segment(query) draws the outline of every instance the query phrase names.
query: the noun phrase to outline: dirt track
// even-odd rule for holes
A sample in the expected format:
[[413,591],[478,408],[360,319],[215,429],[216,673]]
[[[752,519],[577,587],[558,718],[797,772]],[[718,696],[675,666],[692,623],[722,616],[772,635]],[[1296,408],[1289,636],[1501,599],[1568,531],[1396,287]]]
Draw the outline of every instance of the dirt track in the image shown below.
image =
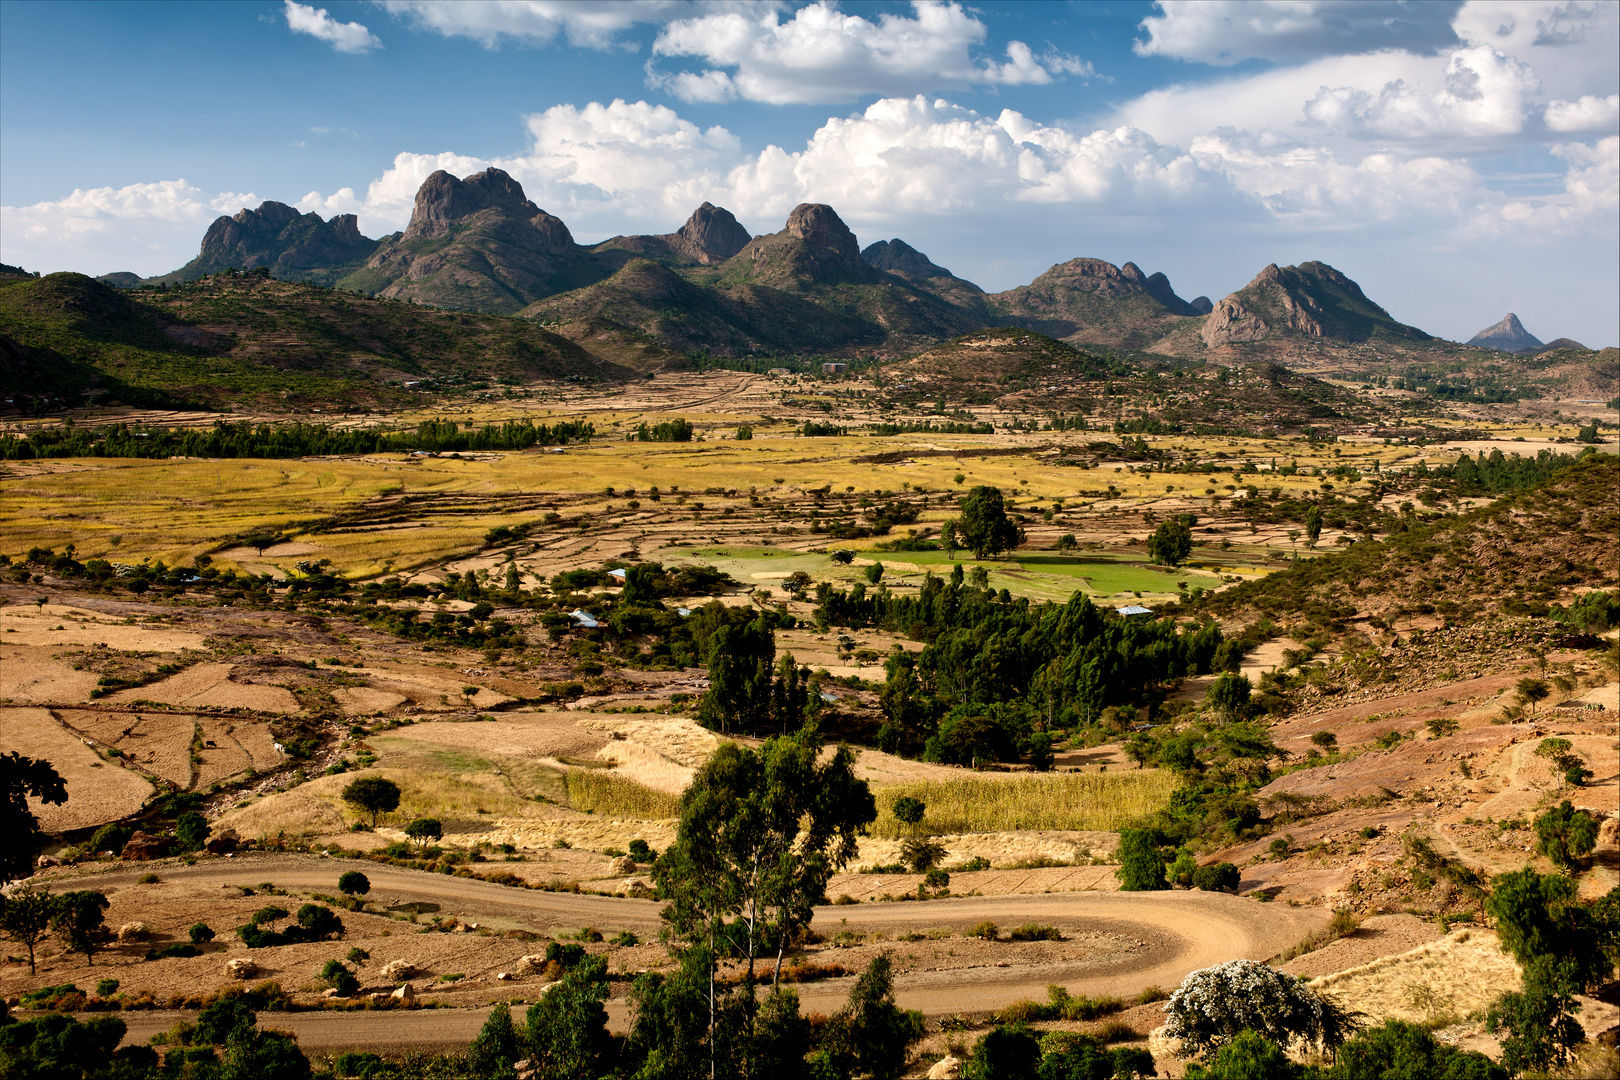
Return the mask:
[[[898,1002],[931,1016],[989,1011],[1025,997],[1044,997],[1047,984],[1061,982],[1074,993],[1130,995],[1151,984],[1171,988],[1189,971],[1237,957],[1268,958],[1325,922],[1325,912],[1202,892],[1127,893],[1077,892],[824,907],[817,910],[815,926],[828,937],[844,929],[860,934],[949,926],[959,932],[987,920],[1009,928],[1029,921],[1137,938],[1147,946],[1122,957],[1098,962],[918,967],[897,978]],[[611,925],[652,937],[659,925],[659,905],[650,901],[525,890],[366,863],[373,899],[404,898],[437,902],[445,913],[470,918],[515,918],[537,927]],[[358,1046],[421,1049],[465,1046],[484,1020],[485,1008],[448,1008],[410,1012],[300,1013],[265,1016],[265,1024],[294,1030],[308,1050],[331,1050]],[[254,885],[267,879],[288,890],[328,888],[339,863],[314,856],[253,856],[164,868],[164,880]],[[833,1012],[845,1001],[852,980],[840,977],[797,987],[806,1011]],[[141,869],[123,867],[84,875],[53,875],[52,886],[113,888],[133,884]],[[141,1042],[172,1025],[181,1014],[138,1012],[125,1014],[131,1040]],[[621,1031],[629,1019],[624,1002],[610,1002],[610,1021]]]

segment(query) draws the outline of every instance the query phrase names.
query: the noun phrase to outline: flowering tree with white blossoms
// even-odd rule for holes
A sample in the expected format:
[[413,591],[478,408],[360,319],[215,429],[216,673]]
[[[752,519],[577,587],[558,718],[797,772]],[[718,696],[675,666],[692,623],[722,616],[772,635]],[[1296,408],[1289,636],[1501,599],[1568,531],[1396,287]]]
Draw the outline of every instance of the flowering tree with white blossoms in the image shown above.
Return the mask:
[[1209,1053],[1227,1044],[1243,1030],[1252,1030],[1285,1047],[1296,1039],[1317,1043],[1329,1050],[1337,1048],[1359,1026],[1355,1017],[1308,988],[1302,979],[1255,961],[1240,959],[1189,973],[1164,1007],[1169,1018],[1163,1034],[1181,1041],[1184,1053]]

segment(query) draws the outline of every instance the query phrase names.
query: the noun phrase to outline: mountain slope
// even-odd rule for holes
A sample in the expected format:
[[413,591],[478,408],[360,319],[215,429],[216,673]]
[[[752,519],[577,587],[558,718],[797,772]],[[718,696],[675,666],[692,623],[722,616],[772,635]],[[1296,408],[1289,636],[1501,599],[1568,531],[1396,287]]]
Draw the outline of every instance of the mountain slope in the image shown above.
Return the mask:
[[1366,297],[1359,285],[1329,265],[1314,261],[1283,268],[1270,264],[1245,287],[1220,301],[1200,325],[1200,335],[1209,347],[1262,341],[1273,338],[1316,338],[1358,343],[1374,340],[1408,343],[1429,342],[1430,335],[1394,320],[1387,311]]
[[1078,258],[1052,267],[1028,285],[985,297],[989,316],[1074,343],[1143,348],[1197,312],[1176,294],[1164,274],[1146,275],[1131,262],[1119,268],[1100,259]]
[[414,397],[402,384],[422,379],[484,380],[617,380],[631,373],[528,321],[496,316],[457,315],[390,301],[358,297],[303,283],[278,282],[262,273],[214,275],[177,288],[124,291],[79,274],[53,274],[41,279],[0,282],[0,387],[11,397],[144,405],[235,405],[279,408],[300,403],[344,405],[404,404]]
[[862,250],[861,257],[869,264],[982,319],[986,317],[984,291],[974,283],[955,276],[948,270],[934,263],[925,254],[897,238],[887,241],[879,241]]
[[600,332],[605,327],[616,327],[644,334],[672,349],[735,355],[765,350],[820,351],[882,343],[883,328],[840,311],[829,311],[800,296],[762,286],[707,287],[688,280],[666,266],[648,259],[635,259],[606,281],[543,300],[524,308],[519,315],[557,325],[569,335]]

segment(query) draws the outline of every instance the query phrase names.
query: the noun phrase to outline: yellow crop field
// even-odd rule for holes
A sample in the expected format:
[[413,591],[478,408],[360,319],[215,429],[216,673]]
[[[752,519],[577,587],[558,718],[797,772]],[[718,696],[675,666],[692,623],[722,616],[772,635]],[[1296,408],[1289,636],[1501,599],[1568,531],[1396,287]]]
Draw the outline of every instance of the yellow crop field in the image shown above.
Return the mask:
[[876,793],[880,813],[871,830],[876,836],[892,838],[905,835],[911,830],[893,817],[893,801],[906,795],[926,803],[925,826],[933,833],[969,833],[1032,830],[1116,831],[1132,820],[1166,807],[1177,780],[1169,770],[1148,769],[1114,773],[1048,774],[1009,779],[995,779],[971,776],[943,781],[926,781],[881,786]]

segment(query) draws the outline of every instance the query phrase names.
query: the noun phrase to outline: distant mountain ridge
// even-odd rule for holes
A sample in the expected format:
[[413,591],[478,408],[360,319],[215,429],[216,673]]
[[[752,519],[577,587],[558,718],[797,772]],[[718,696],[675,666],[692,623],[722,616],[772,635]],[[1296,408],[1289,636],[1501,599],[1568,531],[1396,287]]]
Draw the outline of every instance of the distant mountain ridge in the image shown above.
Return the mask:
[[[1054,265],[1028,284],[994,294],[956,276],[900,237],[862,247],[831,205],[801,203],[777,232],[752,236],[728,209],[705,202],[673,233],[613,237],[593,245],[579,245],[565,222],[530,201],[517,179],[495,168],[462,179],[440,170],[422,182],[407,229],[375,241],[360,235],[352,215],[325,220],[273,201],[212,223],[196,259],[158,281],[190,279],[230,267],[268,267],[275,276],[458,311],[524,315],[602,340],[647,341],[659,358],[672,349],[732,356],[766,351],[903,352],[989,326],[1020,326],[1078,346],[1236,359],[1315,343],[1382,343],[1423,349],[1432,337],[1393,318],[1351,279],[1323,262],[1268,268],[1217,304],[1202,295],[1189,302],[1178,295],[1165,275],[1085,256]],[[102,279],[125,288],[143,283],[136,275],[111,274]]]

